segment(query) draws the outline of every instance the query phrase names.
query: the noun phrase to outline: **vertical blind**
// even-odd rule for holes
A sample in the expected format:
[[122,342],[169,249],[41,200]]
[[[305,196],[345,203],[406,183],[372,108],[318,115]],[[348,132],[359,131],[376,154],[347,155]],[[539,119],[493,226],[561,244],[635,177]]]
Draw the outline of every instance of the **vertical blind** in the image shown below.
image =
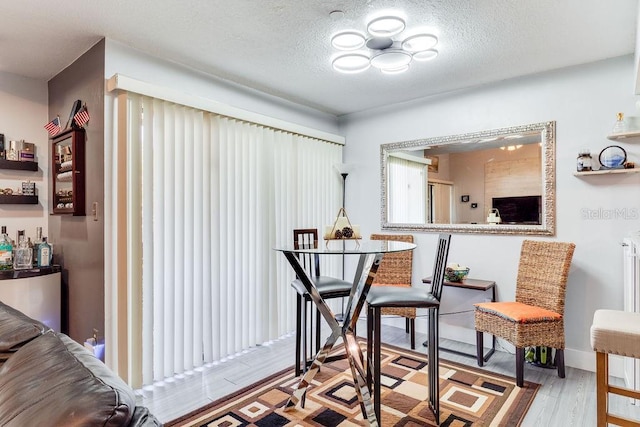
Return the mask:
[[[294,329],[295,298],[290,286],[294,274],[282,254],[273,250],[274,246],[291,242],[293,228],[321,228],[332,221],[340,205],[342,180],[331,167],[343,159],[340,145],[247,122],[140,95],[129,93],[127,97],[127,264],[129,293],[139,289],[141,297],[132,299],[130,311],[141,311],[139,325],[132,316],[131,337],[141,336],[141,352],[136,351],[136,344],[129,347],[129,370],[141,369],[141,373],[129,372],[130,382],[149,385],[223,359],[256,345],[281,337]],[[323,260],[323,274],[340,275],[338,260]]]
[[426,185],[427,179],[426,166],[422,163],[416,162],[393,156],[389,156],[388,161],[388,185],[389,205],[388,210],[389,222],[396,223],[417,223],[422,224],[426,222],[426,193],[427,189]]

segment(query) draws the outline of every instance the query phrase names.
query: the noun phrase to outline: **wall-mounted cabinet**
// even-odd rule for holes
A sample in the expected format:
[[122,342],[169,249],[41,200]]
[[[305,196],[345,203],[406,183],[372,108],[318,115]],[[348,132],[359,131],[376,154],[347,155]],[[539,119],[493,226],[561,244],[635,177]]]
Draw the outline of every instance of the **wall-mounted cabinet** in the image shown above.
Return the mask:
[[79,216],[85,216],[85,129],[70,129],[55,136],[52,140],[52,214],[69,214]]

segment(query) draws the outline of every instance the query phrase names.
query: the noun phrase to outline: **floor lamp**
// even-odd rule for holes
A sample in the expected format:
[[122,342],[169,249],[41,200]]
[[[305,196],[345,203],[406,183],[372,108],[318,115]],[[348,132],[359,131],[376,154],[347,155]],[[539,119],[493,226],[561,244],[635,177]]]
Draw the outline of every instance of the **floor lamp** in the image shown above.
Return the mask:
[[[352,168],[352,165],[343,163],[339,164],[334,164],[333,166],[336,171],[341,175],[343,180],[342,193],[342,208],[345,209],[346,199],[346,180]],[[345,278],[345,257],[344,252],[342,255],[342,280],[346,279]],[[336,316],[339,321],[343,320],[344,316],[344,298],[342,298],[342,313]],[[343,239],[342,243],[343,247],[343,252],[345,248],[345,242]]]

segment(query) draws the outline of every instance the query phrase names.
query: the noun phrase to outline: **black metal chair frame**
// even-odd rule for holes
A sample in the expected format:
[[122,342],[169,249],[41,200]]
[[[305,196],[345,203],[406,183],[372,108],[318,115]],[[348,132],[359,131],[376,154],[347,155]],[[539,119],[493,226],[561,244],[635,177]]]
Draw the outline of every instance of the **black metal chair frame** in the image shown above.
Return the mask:
[[370,391],[373,383],[373,391],[374,409],[377,419],[381,421],[381,309],[385,307],[411,307],[428,309],[428,377],[429,407],[433,412],[438,426],[440,422],[439,393],[439,330],[438,315],[450,243],[451,234],[439,234],[430,292],[415,288],[403,288],[395,287],[389,288],[381,287],[371,288],[367,300],[368,305],[367,318],[368,329],[367,334],[367,381]]
[[[311,343],[308,343],[307,330],[307,307],[311,302],[310,295],[305,291],[303,285],[297,286],[293,286],[297,293],[296,300],[296,329],[295,366],[295,375],[298,376],[305,372],[313,354],[308,354],[309,345],[315,343],[315,354],[320,350],[321,332],[321,315],[317,308],[311,312],[311,318],[312,330],[315,330],[315,336],[311,335]],[[294,249],[300,249],[300,236],[303,236],[302,244],[317,247],[318,243],[318,233],[317,229],[293,229]],[[312,279],[320,279],[320,266],[319,255],[303,254],[297,254],[300,263],[305,270],[309,272]],[[320,286],[318,289],[323,299],[349,297],[351,289],[351,283],[345,282],[344,289],[331,291],[324,291]],[[314,325],[314,316],[315,318],[315,328]],[[312,314],[315,310],[315,316]]]

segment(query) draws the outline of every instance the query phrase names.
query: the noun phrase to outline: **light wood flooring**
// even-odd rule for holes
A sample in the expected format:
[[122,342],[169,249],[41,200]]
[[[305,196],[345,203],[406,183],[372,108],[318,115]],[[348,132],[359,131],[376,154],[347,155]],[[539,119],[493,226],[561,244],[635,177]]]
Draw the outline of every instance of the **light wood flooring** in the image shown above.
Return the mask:
[[[292,366],[294,359],[294,337],[290,336],[266,345],[257,347],[226,361],[152,388],[137,391],[138,404],[146,406],[163,423],[177,418],[239,389],[250,385],[273,373]],[[525,364],[525,380],[541,383],[540,389],[522,424],[523,427],[533,426],[596,426],[595,373],[567,367],[565,379],[558,378],[556,370],[540,368]],[[499,348],[489,361],[485,363],[484,369],[515,377],[515,356]],[[405,348],[410,348],[408,335],[400,328],[385,326],[383,330],[383,342]],[[612,396],[609,405],[619,414],[640,419],[640,406],[631,405],[628,399]],[[440,351],[441,358],[477,367],[475,359]],[[440,345],[474,354],[475,346],[443,339]],[[419,332],[416,336],[418,351],[426,350],[420,345],[427,337]],[[359,333],[365,332],[365,321],[359,321]],[[622,384],[620,380],[611,383]]]

